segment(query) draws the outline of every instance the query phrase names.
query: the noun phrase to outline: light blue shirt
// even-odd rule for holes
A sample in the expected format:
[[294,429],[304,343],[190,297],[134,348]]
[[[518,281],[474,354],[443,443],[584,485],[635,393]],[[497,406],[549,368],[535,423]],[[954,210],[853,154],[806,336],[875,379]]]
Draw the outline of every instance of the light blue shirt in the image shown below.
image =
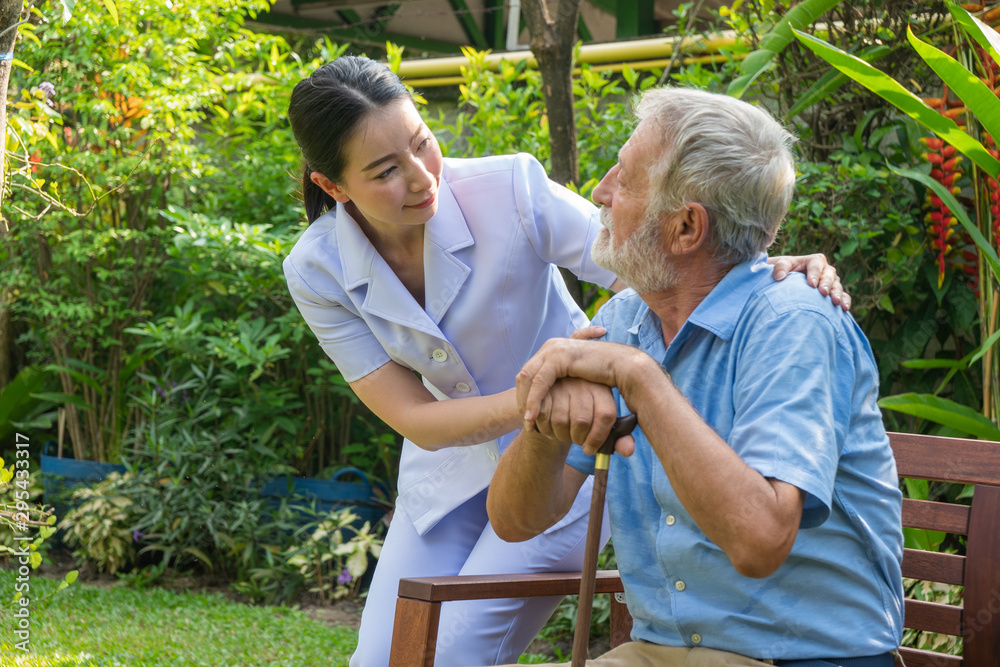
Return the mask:
[[[633,639],[671,646],[701,646],[734,652],[758,659],[791,659],[864,656],[895,650],[902,636],[903,597],[900,567],[902,557],[901,500],[894,460],[877,406],[878,374],[868,342],[851,316],[834,307],[798,273],[776,283],[763,255],[733,268],[690,316],[669,346],[665,347],[658,318],[631,289],[618,295],[601,308],[594,322],[607,328],[606,340],[636,346],[658,361],[703,419],[756,471],[798,487],[807,493],[800,529],[788,559],[770,576],[756,580],[738,574],[724,552],[707,538],[680,503],[645,435],[637,429],[635,455],[611,459],[607,499],[613,541],[633,621]],[[593,460],[574,445],[567,462],[585,473],[593,473]],[[619,397],[620,414],[629,411]]]

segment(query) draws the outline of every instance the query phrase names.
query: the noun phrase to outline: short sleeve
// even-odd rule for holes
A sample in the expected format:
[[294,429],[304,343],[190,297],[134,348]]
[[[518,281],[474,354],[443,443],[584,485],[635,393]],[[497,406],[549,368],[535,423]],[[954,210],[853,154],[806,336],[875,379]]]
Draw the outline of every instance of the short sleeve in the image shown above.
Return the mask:
[[336,365],[347,382],[353,382],[371,373],[390,361],[390,357],[366,322],[342,303],[320,295],[309,286],[295,267],[290,258],[286,258],[283,265],[289,291],[298,309],[324,351]]
[[764,476],[781,480],[806,492],[801,528],[809,528],[823,523],[829,515],[839,460],[850,419],[853,367],[841,358],[835,324],[824,315],[808,310],[797,310],[774,316],[770,321],[754,325],[740,353],[733,394],[734,420],[728,442],[749,466]]
[[568,454],[566,464],[587,475],[593,475],[595,468],[595,456],[587,455],[583,450],[581,446],[574,443],[572,444]]
[[613,273],[596,265],[591,256],[590,249],[602,227],[598,209],[584,198],[550,180],[541,164],[529,154],[517,154],[513,172],[514,193],[522,225],[534,250],[542,260],[568,269],[582,280],[609,288],[617,278]]

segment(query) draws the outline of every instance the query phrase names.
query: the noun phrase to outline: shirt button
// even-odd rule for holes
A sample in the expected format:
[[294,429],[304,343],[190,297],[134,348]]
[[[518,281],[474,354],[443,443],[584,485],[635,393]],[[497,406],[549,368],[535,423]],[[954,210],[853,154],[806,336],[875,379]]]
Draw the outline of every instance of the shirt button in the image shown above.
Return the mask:
[[469,393],[471,390],[471,386],[466,383],[460,382],[455,385],[456,390],[463,393]]
[[669,526],[675,525],[676,519],[674,515],[668,515],[665,520],[666,524]]
[[448,358],[448,353],[443,349],[438,348],[433,351],[432,356],[433,360],[439,363],[444,363]]
[[675,587],[677,591],[684,591],[686,587],[686,583],[681,580],[677,580],[679,581],[675,582]]
[[488,455],[491,460],[495,461],[497,460],[497,456],[493,451],[489,450],[487,450]]
[[692,643],[696,644],[700,644],[702,640],[701,634],[695,633],[691,635],[691,639]]

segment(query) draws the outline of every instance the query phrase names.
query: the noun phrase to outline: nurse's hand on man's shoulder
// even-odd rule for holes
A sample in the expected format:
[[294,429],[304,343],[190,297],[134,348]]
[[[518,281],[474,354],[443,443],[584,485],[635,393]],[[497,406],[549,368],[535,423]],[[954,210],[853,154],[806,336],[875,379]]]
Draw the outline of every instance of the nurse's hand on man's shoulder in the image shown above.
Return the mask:
[[586,340],[600,338],[606,334],[606,329],[601,326],[594,326],[592,325],[575,330],[571,335],[570,338],[576,340]]
[[800,272],[806,274],[808,284],[813,287],[817,287],[823,296],[830,296],[834,305],[840,305],[845,312],[851,309],[851,296],[845,292],[835,268],[829,264],[822,252],[810,255],[804,256],[781,256],[768,258],[768,263],[774,265],[774,279],[781,281],[791,272]]

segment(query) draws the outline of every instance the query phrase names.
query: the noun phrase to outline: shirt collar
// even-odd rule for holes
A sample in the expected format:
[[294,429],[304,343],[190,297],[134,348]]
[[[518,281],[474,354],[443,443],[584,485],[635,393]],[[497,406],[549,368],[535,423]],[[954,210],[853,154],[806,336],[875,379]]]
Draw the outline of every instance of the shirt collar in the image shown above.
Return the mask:
[[754,259],[744,262],[733,267],[696,308],[686,321],[711,332],[727,341],[732,337],[739,317],[751,296],[763,285],[771,282],[773,271],[767,260],[766,253],[759,253]]
[[[671,345],[686,340],[693,325],[710,332],[724,340],[729,340],[733,334],[740,315],[752,295],[763,285],[773,281],[772,268],[767,262],[766,253],[761,253],[753,259],[734,266],[700,303],[684,323]],[[641,345],[655,358],[663,346],[662,329],[657,315],[643,302],[637,310],[628,332],[638,337]]]

